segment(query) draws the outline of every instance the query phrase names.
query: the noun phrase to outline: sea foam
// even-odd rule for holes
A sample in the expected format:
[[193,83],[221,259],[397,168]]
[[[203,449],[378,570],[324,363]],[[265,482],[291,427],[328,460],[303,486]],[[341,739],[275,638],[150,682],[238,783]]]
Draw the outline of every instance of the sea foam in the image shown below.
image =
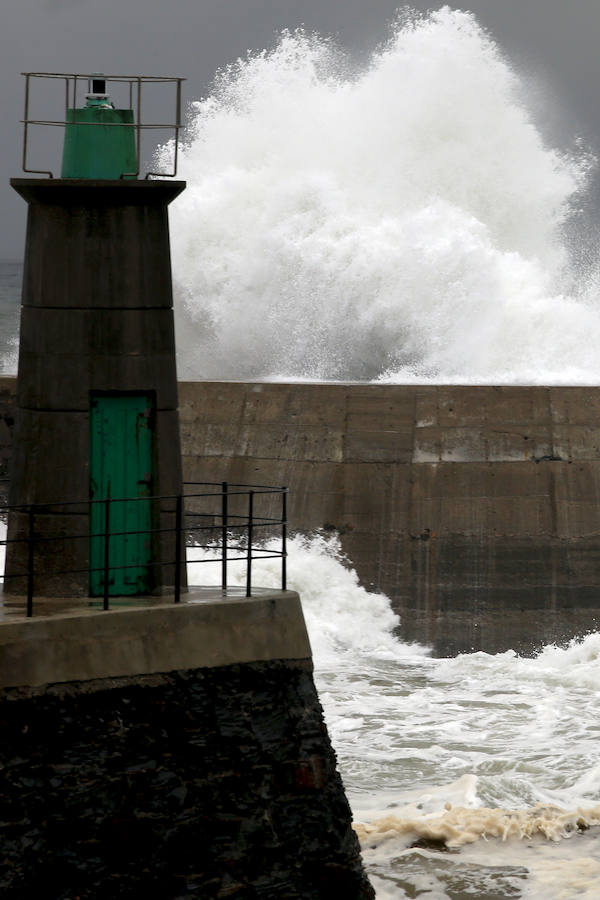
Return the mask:
[[577,230],[577,208],[591,163],[589,155],[572,149],[560,151],[548,146],[533,120],[524,84],[496,44],[471,14],[445,8],[426,15],[404,12],[386,41],[360,69],[330,41],[302,32],[284,33],[273,49],[251,54],[219,72],[210,95],[192,103],[179,172],[189,185],[170,210],[181,374],[190,378],[357,380],[513,383],[598,383],[600,372],[595,346],[600,340],[600,316],[595,262],[582,271],[569,257],[566,229]]

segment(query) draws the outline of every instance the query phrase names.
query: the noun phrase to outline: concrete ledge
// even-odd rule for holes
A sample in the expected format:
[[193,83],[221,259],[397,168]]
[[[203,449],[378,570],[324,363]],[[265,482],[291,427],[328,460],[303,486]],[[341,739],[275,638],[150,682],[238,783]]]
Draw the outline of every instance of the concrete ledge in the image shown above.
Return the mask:
[[311,659],[311,651],[298,593],[269,591],[251,598],[241,598],[225,594],[215,599],[215,591],[191,590],[179,606],[168,602],[117,606],[108,611],[79,607],[58,614],[18,620],[10,616],[0,623],[0,688],[28,686],[134,675],[141,675],[270,660]]

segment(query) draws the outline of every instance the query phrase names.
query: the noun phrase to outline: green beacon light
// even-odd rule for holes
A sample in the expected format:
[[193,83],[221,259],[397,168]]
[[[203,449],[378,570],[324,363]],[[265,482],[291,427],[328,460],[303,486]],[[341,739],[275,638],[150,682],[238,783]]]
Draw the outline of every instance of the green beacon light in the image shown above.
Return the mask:
[[107,179],[136,178],[138,168],[133,109],[115,109],[106,89],[106,81],[102,74],[95,74],[88,80],[88,92],[85,107],[67,109],[62,167],[62,179]]

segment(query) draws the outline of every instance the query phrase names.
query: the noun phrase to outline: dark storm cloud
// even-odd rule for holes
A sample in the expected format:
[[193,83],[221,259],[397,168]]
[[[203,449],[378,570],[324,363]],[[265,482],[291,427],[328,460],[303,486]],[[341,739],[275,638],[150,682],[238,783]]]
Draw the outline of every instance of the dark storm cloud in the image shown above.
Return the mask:
[[[3,9],[0,32],[0,61],[1,95],[0,165],[2,173],[0,188],[0,258],[20,256],[23,249],[24,204],[8,187],[8,177],[20,174],[21,118],[23,87],[20,71],[81,71],[100,70],[130,74],[177,74],[187,77],[186,93],[188,100],[205,94],[216,69],[244,54],[248,50],[271,46],[280,30],[301,26],[334,36],[343,45],[362,58],[384,39],[398,4],[392,0],[263,0],[107,0],[101,3],[90,0],[10,0]],[[600,149],[600,113],[597,100],[597,86],[600,82],[600,59],[596,48],[600,34],[600,2],[594,0],[474,0],[466,5],[492,33],[508,55],[534,81],[538,94],[537,113],[551,140],[569,141],[569,135],[578,130],[594,147]],[[416,2],[412,6],[424,10],[437,4]]]

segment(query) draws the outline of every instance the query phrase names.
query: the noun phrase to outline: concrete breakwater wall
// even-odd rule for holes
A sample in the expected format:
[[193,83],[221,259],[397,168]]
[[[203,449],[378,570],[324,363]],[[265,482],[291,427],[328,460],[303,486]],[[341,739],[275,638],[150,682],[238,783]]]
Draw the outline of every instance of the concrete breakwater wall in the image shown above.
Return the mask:
[[[465,649],[528,649],[543,642],[569,637],[596,627],[600,596],[600,387],[502,387],[184,382],[179,385],[182,448],[185,480],[283,484],[290,486],[289,521],[292,529],[307,532],[322,529],[340,534],[342,545],[367,589],[388,593],[401,616],[403,638],[429,642],[441,653]],[[0,414],[9,425],[11,379],[0,381]],[[6,456],[7,426],[0,436],[0,454]]]
[[600,387],[401,386],[397,385],[185,383],[180,385],[180,411],[185,474],[188,479],[284,484],[290,487],[289,521],[293,530],[325,529],[337,532],[365,587],[387,593],[401,617],[403,638],[428,642],[441,654],[473,649],[526,651],[551,640],[568,638],[596,627],[600,605]]

